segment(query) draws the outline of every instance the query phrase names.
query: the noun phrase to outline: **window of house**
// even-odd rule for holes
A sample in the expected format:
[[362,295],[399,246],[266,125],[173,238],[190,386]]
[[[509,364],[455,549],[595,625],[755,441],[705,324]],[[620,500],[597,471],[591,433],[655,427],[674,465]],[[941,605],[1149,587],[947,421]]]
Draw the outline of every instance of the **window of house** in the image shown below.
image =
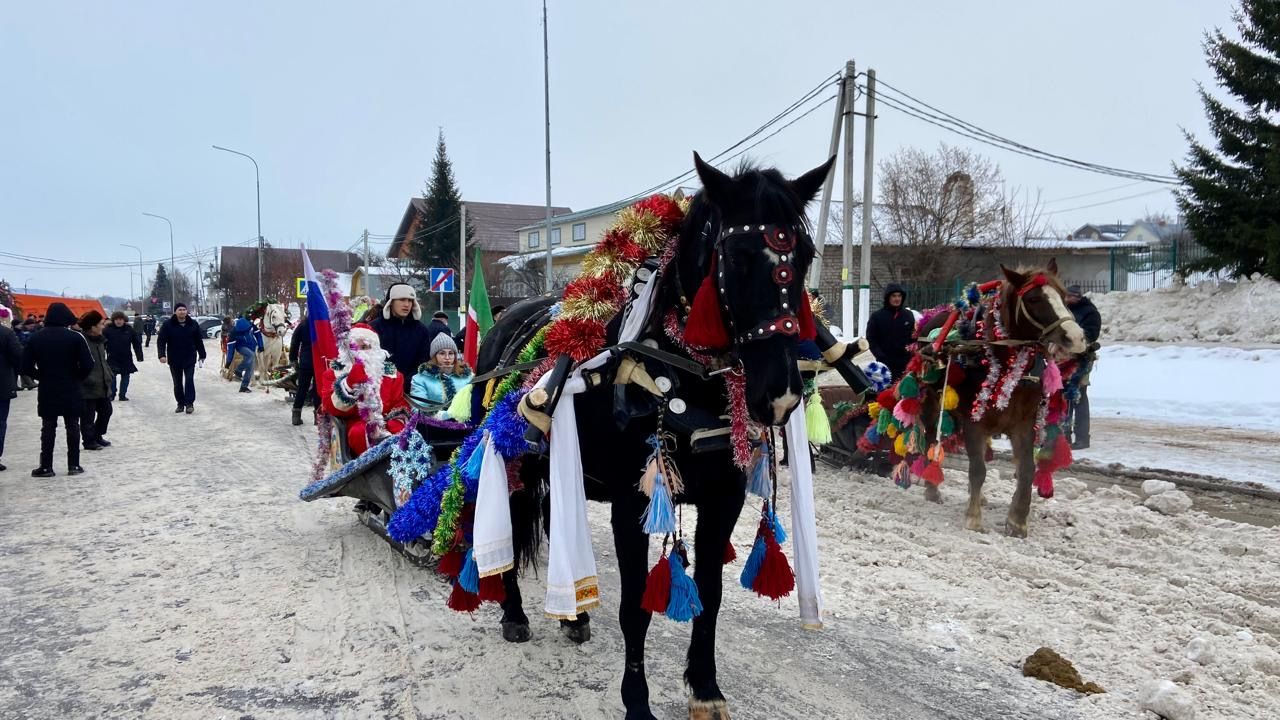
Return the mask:
[[578,242],[585,241],[586,237],[586,223],[577,223],[572,226],[572,238],[573,242]]
[[529,234],[529,249],[538,248],[540,245],[540,233],[537,231],[531,231]]
[[555,227],[550,229],[549,233],[550,241],[550,246],[556,246],[561,244],[561,228]]

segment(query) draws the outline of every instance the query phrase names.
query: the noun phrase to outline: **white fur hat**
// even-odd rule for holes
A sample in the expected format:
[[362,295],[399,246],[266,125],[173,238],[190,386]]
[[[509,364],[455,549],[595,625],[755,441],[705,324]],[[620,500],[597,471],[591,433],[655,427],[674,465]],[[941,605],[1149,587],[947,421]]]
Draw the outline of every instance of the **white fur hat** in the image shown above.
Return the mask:
[[372,328],[362,323],[352,326],[348,335],[348,341],[362,345],[366,345],[370,348],[376,349],[380,349],[380,338]]
[[448,332],[443,331],[436,334],[430,345],[430,356],[433,357],[439,352],[443,350],[452,350],[456,353],[458,349],[455,342]]
[[421,321],[422,311],[416,297],[416,291],[411,285],[404,283],[395,283],[388,288],[383,306],[382,312],[384,319],[391,319],[391,301],[398,299],[409,299],[413,301],[411,313],[413,318],[418,321]]

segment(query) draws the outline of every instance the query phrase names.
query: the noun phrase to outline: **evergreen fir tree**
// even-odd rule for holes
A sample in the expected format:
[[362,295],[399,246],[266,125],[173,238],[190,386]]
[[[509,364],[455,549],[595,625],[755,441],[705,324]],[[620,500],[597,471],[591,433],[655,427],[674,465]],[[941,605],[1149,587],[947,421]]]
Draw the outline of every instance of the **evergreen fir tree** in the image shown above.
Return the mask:
[[1218,79],[1218,84],[1239,102],[1230,105],[1210,95],[1202,86],[1199,91],[1212,132],[1216,137],[1216,150],[1210,149],[1187,134],[1191,146],[1186,167],[1176,168],[1182,184],[1177,199],[1191,233],[1208,252],[1206,257],[1188,265],[1190,270],[1221,270],[1238,277],[1258,273],[1280,280],[1280,125],[1276,121],[1280,108],[1280,0],[1242,0],[1233,15],[1241,37],[1240,41],[1231,40],[1219,29],[1207,34],[1204,45],[1209,65]]
[[14,298],[12,289],[8,281],[4,279],[0,279],[0,305],[7,307],[14,313],[14,318],[19,317],[19,311],[21,309],[16,306],[16,302]]
[[[154,278],[150,294],[146,300],[149,314],[155,315],[164,313],[164,303],[169,301],[171,296],[171,289],[166,267],[163,263],[159,263]],[[151,298],[155,298],[156,302],[151,302]]]
[[[420,220],[419,228],[412,239],[411,245],[413,258],[425,274],[427,267],[448,267],[457,269],[459,262],[459,232],[458,223],[461,211],[461,196],[454,179],[451,162],[448,157],[443,131],[439,132],[435,157],[432,163],[432,176],[424,193],[425,209]],[[472,223],[468,220],[467,239],[469,244],[474,234]]]

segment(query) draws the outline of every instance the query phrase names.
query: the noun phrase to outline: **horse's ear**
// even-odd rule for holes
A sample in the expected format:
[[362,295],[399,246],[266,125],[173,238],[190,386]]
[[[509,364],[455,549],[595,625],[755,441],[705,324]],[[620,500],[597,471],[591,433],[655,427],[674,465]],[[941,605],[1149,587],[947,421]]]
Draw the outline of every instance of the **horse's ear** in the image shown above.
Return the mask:
[[1026,280],[1025,276],[1015,270],[1009,268],[1002,264],[1000,264],[1000,268],[1005,277],[1010,283],[1016,287],[1020,287],[1025,284]]
[[837,157],[833,155],[828,161],[791,181],[791,188],[804,205],[812,201],[822,187],[831,171]]
[[1046,267],[1049,273],[1055,276],[1059,274],[1058,266],[1056,262],[1056,257],[1050,259]]
[[728,199],[733,181],[729,176],[721,172],[714,167],[703,161],[699,154],[695,150],[694,155],[694,162],[697,173],[702,184],[708,200],[714,205],[719,206]]

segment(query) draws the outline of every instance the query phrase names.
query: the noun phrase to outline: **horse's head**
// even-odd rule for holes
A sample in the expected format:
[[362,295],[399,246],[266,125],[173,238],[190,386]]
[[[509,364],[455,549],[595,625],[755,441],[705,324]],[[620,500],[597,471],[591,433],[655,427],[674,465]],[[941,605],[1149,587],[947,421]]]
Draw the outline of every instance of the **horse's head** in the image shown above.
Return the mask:
[[713,317],[718,331],[722,325],[723,347],[716,348],[734,354],[745,376],[747,405],[754,420],[767,424],[782,424],[802,399],[802,382],[797,366],[797,350],[805,301],[804,278],[816,252],[804,211],[822,185],[835,158],[789,182],[775,169],[762,170],[745,165],[731,177],[707,164],[695,153],[695,164],[704,189],[694,198],[681,233],[679,277],[699,291],[693,299],[693,323]]
[[1058,277],[1056,259],[1051,259],[1045,269],[1011,269],[1000,265],[1006,281],[1002,289],[1004,300],[1001,318],[1008,336],[1013,339],[1042,341],[1052,349],[1069,354],[1083,353],[1086,347],[1084,332],[1064,303],[1065,291]]
[[273,303],[265,306],[262,318],[262,324],[265,329],[269,329],[277,333],[280,333],[287,329],[287,314],[284,304]]

